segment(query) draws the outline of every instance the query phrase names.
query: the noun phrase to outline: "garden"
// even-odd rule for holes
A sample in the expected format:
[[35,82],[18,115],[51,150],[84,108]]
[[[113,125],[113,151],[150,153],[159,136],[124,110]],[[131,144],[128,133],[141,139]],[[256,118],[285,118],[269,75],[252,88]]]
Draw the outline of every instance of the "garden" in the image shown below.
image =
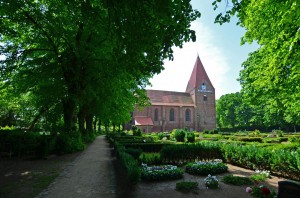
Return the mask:
[[[294,133],[287,134],[280,130],[275,130],[268,133],[264,133],[257,130],[253,131],[244,131],[228,133],[219,132],[215,130],[199,132],[192,132],[185,130],[176,129],[170,132],[142,134],[138,128],[133,128],[133,130],[119,133],[108,133],[106,136],[110,144],[114,149],[119,161],[126,172],[127,178],[133,185],[142,184],[153,186],[157,184],[164,186],[163,182],[173,185],[173,189],[185,193],[199,193],[199,189],[210,189],[221,191],[227,189],[223,185],[242,186],[244,192],[253,197],[276,197],[277,187],[265,185],[267,180],[273,176],[277,176],[296,181],[300,181],[300,133]],[[234,167],[244,168],[250,171],[246,175],[232,174],[232,171],[228,172],[229,167]]]

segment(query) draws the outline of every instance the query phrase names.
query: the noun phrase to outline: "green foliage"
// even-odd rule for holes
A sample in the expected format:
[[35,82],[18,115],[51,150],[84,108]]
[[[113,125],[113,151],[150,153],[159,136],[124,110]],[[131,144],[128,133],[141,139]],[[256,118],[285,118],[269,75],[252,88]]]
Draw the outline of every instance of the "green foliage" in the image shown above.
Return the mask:
[[222,180],[223,182],[227,184],[238,185],[238,186],[241,185],[252,185],[253,183],[253,181],[247,177],[235,176],[231,174],[229,175],[225,175]]
[[203,134],[209,134],[209,130],[205,129],[203,130]]
[[138,149],[134,148],[128,148],[124,150],[126,151],[124,152],[126,152],[134,157],[134,159],[138,159],[141,154],[142,154],[143,150],[139,148]]
[[199,161],[201,162],[189,163],[186,166],[186,172],[193,175],[200,175],[217,174],[227,172],[228,168],[226,165],[220,162],[203,162]]
[[184,182],[177,182],[176,184],[176,188],[174,188],[178,191],[182,191],[180,192],[187,193],[193,191],[195,191],[198,187],[198,182],[188,182],[182,181]]
[[74,132],[65,133],[67,132],[61,133],[57,136],[56,147],[56,152],[59,154],[71,153],[73,152],[80,151],[85,149],[85,145],[82,140],[81,133],[77,131],[72,131]]
[[191,143],[195,142],[195,134],[192,132],[187,132],[186,135],[187,142]]
[[141,169],[137,162],[133,157],[132,155],[128,154],[123,146],[119,144],[115,144],[116,153],[118,158],[120,161],[122,166],[125,170],[127,174],[128,179],[131,183],[136,184],[139,180],[140,182],[141,174]]
[[292,136],[288,138],[289,141],[293,143],[300,143],[300,137],[294,136]]
[[158,153],[142,153],[140,157],[139,156],[139,161],[142,163],[149,165],[158,165],[162,164],[162,159],[161,161],[160,154]]
[[175,166],[170,165],[154,166],[148,167],[147,165],[143,165],[143,168],[141,177],[143,180],[150,181],[159,181],[170,180],[179,179],[183,177],[183,171]]
[[219,188],[219,182],[216,176],[213,176],[209,174],[204,180],[205,185],[206,187],[211,189],[215,189]]
[[176,141],[180,142],[184,142],[185,135],[185,131],[183,130],[177,129],[175,133],[175,137]]
[[218,132],[218,129],[212,129],[214,130],[210,130],[209,133],[210,134],[218,134],[219,130]]
[[221,149],[220,144],[212,142],[199,142],[201,143],[191,144],[184,144],[168,145],[164,146],[160,152],[162,161],[164,162],[171,163],[189,162],[197,160],[206,160],[221,159],[222,157]]
[[251,196],[253,196],[255,198],[276,198],[277,196],[275,191],[271,190],[267,187],[263,186],[253,186],[252,189]]
[[261,143],[262,142],[262,138],[258,137],[241,137],[237,138],[238,141],[249,142],[260,142]]

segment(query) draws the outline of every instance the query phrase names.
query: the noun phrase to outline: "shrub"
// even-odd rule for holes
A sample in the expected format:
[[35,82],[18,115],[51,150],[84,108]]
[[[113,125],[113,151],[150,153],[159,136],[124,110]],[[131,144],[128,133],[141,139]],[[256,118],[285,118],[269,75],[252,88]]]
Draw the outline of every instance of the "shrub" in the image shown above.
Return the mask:
[[179,168],[177,168],[177,166],[168,165],[158,166],[150,166],[150,167],[145,164],[142,164],[142,173],[141,177],[143,180],[150,181],[159,181],[168,180],[179,179],[183,177],[183,171]]
[[186,134],[187,142],[190,142],[191,143],[195,142],[195,134],[192,132],[187,132]]
[[262,142],[262,138],[260,137],[241,137],[237,138],[238,141],[249,142],[260,142],[261,143]]
[[116,152],[117,156],[119,159],[123,168],[124,168],[129,181],[134,184],[138,182],[140,180],[141,176],[141,171],[140,167],[137,162],[133,157],[132,155],[128,154],[125,150],[124,146],[123,146],[119,144],[115,144]]
[[188,192],[196,190],[198,186],[198,182],[177,182],[176,185],[176,190],[179,191],[186,193],[188,193]]
[[182,130],[177,129],[175,133],[175,137],[176,141],[180,142],[184,142],[185,134],[186,133]]
[[222,180],[223,182],[227,184],[238,185],[238,186],[241,185],[252,185],[253,183],[253,182],[250,178],[246,177],[237,176],[231,175],[225,175]]
[[209,174],[204,180],[205,186],[208,188],[214,189],[219,188],[219,182],[216,176],[212,176]]
[[220,144],[217,142],[198,142],[200,143],[192,144],[185,144],[167,145],[162,148],[160,152],[162,161],[165,163],[173,163],[177,164],[183,162],[189,162],[197,160],[205,160],[222,159],[222,156]]
[[216,129],[212,129],[214,130],[210,130],[209,133],[210,134],[218,134],[219,131]]
[[145,164],[152,165],[158,165],[162,164],[162,159],[161,161],[160,154],[158,153],[142,153],[140,157],[139,156],[139,161]]
[[205,129],[203,130],[203,134],[209,134],[209,130]]
[[220,162],[216,161],[204,162],[200,161],[200,162],[191,163],[187,164],[186,168],[186,172],[191,174],[194,175],[200,175],[217,174],[227,172],[228,168],[226,165]]
[[124,152],[126,152],[134,157],[134,159],[138,159],[141,154],[142,154],[143,150],[139,148],[128,148],[124,150],[126,151]]
[[56,150],[57,154],[61,154],[70,153],[83,150],[85,149],[85,145],[82,140],[81,135],[82,134],[78,131],[74,131],[67,133],[65,132],[58,135],[56,143]]

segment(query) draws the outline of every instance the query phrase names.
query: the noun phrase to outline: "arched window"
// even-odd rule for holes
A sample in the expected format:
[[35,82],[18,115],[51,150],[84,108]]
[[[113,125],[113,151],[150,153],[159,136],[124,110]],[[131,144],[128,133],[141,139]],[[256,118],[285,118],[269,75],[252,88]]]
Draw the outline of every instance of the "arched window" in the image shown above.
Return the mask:
[[170,110],[170,121],[175,121],[174,116],[174,109],[172,107]]
[[158,121],[158,109],[156,108],[154,112],[154,121]]
[[203,98],[204,101],[207,101],[207,95],[204,95]]
[[185,120],[187,121],[191,121],[191,114],[190,109],[186,109],[185,114]]

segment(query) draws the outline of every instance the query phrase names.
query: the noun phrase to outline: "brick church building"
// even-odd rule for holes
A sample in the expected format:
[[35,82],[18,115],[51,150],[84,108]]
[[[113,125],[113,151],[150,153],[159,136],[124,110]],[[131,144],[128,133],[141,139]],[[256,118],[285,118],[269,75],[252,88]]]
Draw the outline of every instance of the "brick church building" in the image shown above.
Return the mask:
[[209,78],[198,55],[185,92],[164,91],[158,90],[147,90],[147,94],[150,100],[151,106],[146,107],[141,111],[137,109],[133,112],[132,119],[132,124],[134,124],[140,128],[145,132],[151,132],[170,131],[174,129],[181,129],[186,127],[190,130],[199,131],[206,129],[210,130],[216,128],[215,90]]

